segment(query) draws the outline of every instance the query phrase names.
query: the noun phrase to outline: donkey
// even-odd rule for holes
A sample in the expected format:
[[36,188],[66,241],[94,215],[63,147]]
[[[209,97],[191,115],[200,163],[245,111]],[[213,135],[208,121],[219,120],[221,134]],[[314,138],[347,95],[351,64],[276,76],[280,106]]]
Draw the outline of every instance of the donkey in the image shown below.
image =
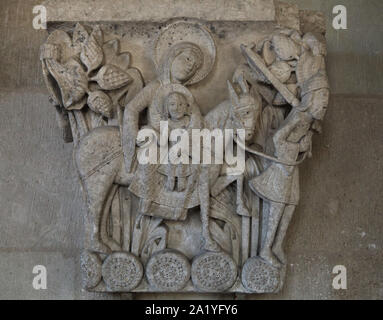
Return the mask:
[[[119,186],[129,186],[134,178],[135,173],[126,173],[121,143],[120,128],[116,126],[105,126],[96,128],[83,136],[75,151],[75,162],[85,194],[88,208],[87,218],[91,226],[89,242],[91,250],[104,253],[121,250],[121,246],[108,236],[106,225],[108,211],[114,194]],[[208,113],[204,118],[205,124],[208,129],[246,129],[246,140],[250,139],[254,133],[261,102],[251,94],[246,82],[242,80],[240,84],[242,91],[239,96],[228,80],[228,87],[230,99],[222,102]],[[206,183],[201,184],[200,198],[202,228],[202,232],[205,242],[205,249],[211,251],[219,251],[220,247],[211,238],[209,228],[209,199],[212,193],[217,195],[228,185],[227,180],[240,179],[241,175],[229,178],[222,174],[224,165],[213,164],[207,166],[208,173],[204,172]],[[238,210],[243,210],[243,205],[241,201],[241,188],[239,188],[237,199]]]

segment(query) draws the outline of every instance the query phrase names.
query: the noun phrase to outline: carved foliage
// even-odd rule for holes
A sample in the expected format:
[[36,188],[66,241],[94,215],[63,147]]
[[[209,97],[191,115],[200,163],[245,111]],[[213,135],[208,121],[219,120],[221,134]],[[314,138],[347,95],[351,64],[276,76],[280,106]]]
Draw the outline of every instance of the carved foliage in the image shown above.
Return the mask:
[[[281,288],[286,262],[282,247],[287,227],[299,198],[298,164],[311,154],[311,139],[314,132],[320,131],[319,122],[325,114],[328,100],[328,86],[324,62],[325,46],[314,34],[303,35],[291,29],[280,29],[253,46],[240,46],[246,62],[238,66],[228,87],[230,99],[223,101],[203,119],[192,93],[185,87],[203,80],[214,66],[216,48],[213,40],[207,30],[198,25],[182,22],[171,25],[160,34],[153,59],[158,69],[158,79],[143,89],[143,81],[138,70],[130,67],[130,53],[120,53],[119,39],[105,42],[100,27],[87,28],[78,23],[71,37],[63,31],[54,31],[40,51],[44,76],[54,104],[68,117],[76,145],[76,165],[87,199],[90,236],[88,250],[82,257],[81,264],[85,288],[97,291],[157,291],[254,292],[258,293],[275,292]],[[192,110],[188,116],[198,123],[214,128],[254,130],[243,145],[236,139],[236,144],[247,152],[246,171],[234,178],[226,173],[228,164],[211,169],[199,168],[189,181],[183,176],[169,176],[176,181],[192,187],[190,192],[160,195],[163,190],[162,176],[149,174],[152,167],[130,172],[124,171],[123,154],[124,137],[120,133],[132,133],[123,126],[135,127],[139,125],[139,112],[146,108],[163,108],[158,97],[175,86],[182,87],[181,92],[187,93]],[[167,247],[170,229],[165,220],[171,217],[181,226],[187,225],[187,209],[200,206],[200,225],[189,227],[192,232],[201,227],[200,252],[191,256],[186,252]],[[200,58],[192,78],[185,77],[184,83],[173,83],[172,62],[179,56],[190,62],[192,53]],[[145,178],[142,188],[155,186],[156,194],[135,193],[131,180]],[[173,208],[167,201],[172,198],[187,200],[195,196],[197,200],[190,207],[180,205]],[[139,206],[133,210],[131,193],[139,197]],[[125,199],[120,189],[128,185],[130,190],[124,189],[129,196]],[[123,123],[123,111],[128,120],[133,122]],[[218,167],[219,177],[211,174]],[[124,109],[121,105],[133,101]],[[188,241],[188,233],[182,240]],[[135,115],[137,123],[132,121]]]
[[[44,78],[51,95],[53,103],[65,109],[64,116],[69,116],[72,131],[77,144],[79,138],[89,130],[109,122],[118,121],[118,117],[121,115],[119,103],[129,90],[130,85],[134,83],[133,91],[142,85],[141,75],[135,69],[130,69],[130,53],[120,53],[119,42],[118,38],[104,43],[103,33],[99,26],[94,26],[91,30],[78,23],[74,29],[72,37],[60,30],[53,31],[41,49],[41,59],[43,68]],[[71,113],[75,110],[82,112]]]

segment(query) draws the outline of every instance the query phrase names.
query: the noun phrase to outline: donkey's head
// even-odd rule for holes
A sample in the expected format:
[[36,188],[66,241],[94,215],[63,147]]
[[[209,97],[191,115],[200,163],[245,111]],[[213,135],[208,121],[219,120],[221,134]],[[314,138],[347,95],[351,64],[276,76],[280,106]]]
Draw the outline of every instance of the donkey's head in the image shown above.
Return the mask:
[[242,91],[240,95],[237,94],[229,80],[228,83],[228,88],[230,96],[233,125],[234,125],[234,129],[245,129],[245,140],[250,141],[253,137],[256,129],[256,125],[261,111],[261,99],[258,92],[255,89],[251,94],[247,82],[241,76],[238,81]]

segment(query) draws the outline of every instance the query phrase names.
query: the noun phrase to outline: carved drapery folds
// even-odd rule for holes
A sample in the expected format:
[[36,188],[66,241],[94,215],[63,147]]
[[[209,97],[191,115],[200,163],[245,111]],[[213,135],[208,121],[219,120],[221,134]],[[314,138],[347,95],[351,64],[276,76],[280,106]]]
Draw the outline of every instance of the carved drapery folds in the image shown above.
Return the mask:
[[[275,25],[239,45],[224,49],[225,37],[217,34],[210,23],[185,19],[162,25],[153,41],[148,35],[153,50],[144,52],[152,59],[152,76],[147,80],[135,65],[136,42],[131,47],[129,41],[101,24],[77,24],[67,32],[59,28],[51,32],[40,53],[44,78],[66,142],[73,142],[75,167],[85,196],[87,211],[84,221],[86,226],[86,239],[81,260],[84,287],[91,291],[108,292],[236,292],[253,293],[276,292],[282,287],[287,262],[283,249],[283,243],[290,220],[299,201],[299,164],[311,156],[312,135],[320,131],[328,103],[329,89],[325,66],[326,46],[323,29],[313,26],[308,33],[294,28]],[[196,129],[244,130],[244,137],[234,136],[234,146],[245,153],[244,171],[232,175],[230,163],[204,164],[139,163],[139,155],[145,145],[154,145],[159,151],[162,146],[160,121],[167,121],[170,130],[181,129],[190,134]],[[203,112],[198,104],[198,89],[209,84],[212,89],[221,80],[226,86],[225,98]],[[237,63],[230,66],[230,78],[217,80],[212,75],[226,63],[219,54],[220,49],[235,52]],[[143,127],[159,134],[146,141],[137,141],[137,135]],[[302,19],[303,29],[307,29],[310,23]]]

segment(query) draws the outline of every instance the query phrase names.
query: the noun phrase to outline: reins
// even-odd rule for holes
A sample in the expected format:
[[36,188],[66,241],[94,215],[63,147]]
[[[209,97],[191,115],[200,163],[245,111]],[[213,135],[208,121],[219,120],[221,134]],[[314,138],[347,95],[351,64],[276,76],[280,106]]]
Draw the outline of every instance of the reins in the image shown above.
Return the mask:
[[301,160],[294,162],[284,161],[259,151],[257,151],[249,147],[246,147],[240,140],[235,137],[234,136],[234,141],[244,150],[248,152],[274,162],[289,166],[294,166],[298,165],[303,162],[306,158],[306,154],[305,152]]

